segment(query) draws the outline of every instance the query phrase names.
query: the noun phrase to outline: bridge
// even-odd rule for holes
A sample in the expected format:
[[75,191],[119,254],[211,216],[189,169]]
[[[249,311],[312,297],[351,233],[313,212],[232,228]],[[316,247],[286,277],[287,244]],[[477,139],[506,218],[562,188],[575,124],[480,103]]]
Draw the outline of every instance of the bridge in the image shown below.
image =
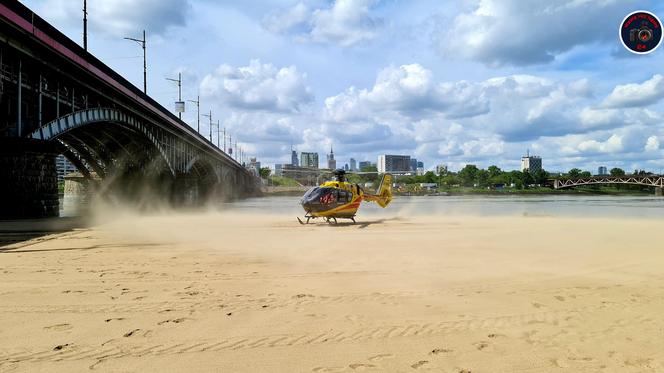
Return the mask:
[[664,187],[664,175],[625,175],[623,176],[593,176],[584,178],[566,179],[554,179],[554,188],[559,189],[568,188],[586,185],[617,184],[626,184],[647,186],[654,187],[657,195],[662,195]]
[[256,178],[240,164],[121,76],[17,1],[2,1],[0,5],[0,218],[44,217],[59,215],[58,189],[55,157],[61,153],[71,161],[99,193],[136,199],[146,195],[159,197],[172,203],[200,203],[213,198],[235,198],[257,193],[259,186]]

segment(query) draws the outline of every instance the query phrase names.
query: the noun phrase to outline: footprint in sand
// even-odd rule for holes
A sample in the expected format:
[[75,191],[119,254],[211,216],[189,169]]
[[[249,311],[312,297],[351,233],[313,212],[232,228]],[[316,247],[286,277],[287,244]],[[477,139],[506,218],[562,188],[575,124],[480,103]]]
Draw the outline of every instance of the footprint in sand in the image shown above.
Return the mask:
[[63,350],[66,347],[70,346],[69,342],[68,344],[58,345],[53,348],[53,351],[59,351]]
[[565,301],[565,297],[558,295],[553,298],[557,299],[559,301]]
[[425,365],[429,363],[429,362],[425,360],[421,360],[416,363],[411,365],[412,368],[414,369],[418,369]]
[[113,321],[121,321],[125,319],[121,317],[118,318],[110,318],[105,320],[106,323]]
[[488,338],[494,338],[505,337],[507,336],[503,334],[499,334],[493,333],[488,335]]
[[435,348],[437,349],[433,349],[430,353],[430,355],[437,355],[443,353],[450,353],[454,351],[455,350],[450,349],[440,348]]
[[169,323],[173,323],[176,324],[181,323],[187,320],[186,318],[179,318],[177,319],[173,319],[165,320],[160,322],[159,321],[157,325],[161,325]]
[[390,359],[395,357],[394,355],[390,354],[379,354],[368,358],[368,360],[372,362],[377,361],[379,361],[385,359]]
[[536,302],[532,302],[534,303],[531,303],[533,307],[538,308],[538,309],[546,306],[544,305]]
[[135,333],[141,330],[139,329],[135,329],[133,330],[128,332],[123,335],[123,337],[131,337]]
[[44,327],[44,329],[48,330],[52,330],[59,331],[69,330],[73,328],[70,324],[64,323],[62,324],[58,324]]
[[370,364],[357,363],[355,364],[350,364],[349,367],[350,368],[354,370],[362,370],[370,368],[374,368],[377,366]]
[[473,344],[477,349],[477,350],[481,350],[479,351],[486,349],[488,346],[489,348],[489,343],[484,341],[480,341]]

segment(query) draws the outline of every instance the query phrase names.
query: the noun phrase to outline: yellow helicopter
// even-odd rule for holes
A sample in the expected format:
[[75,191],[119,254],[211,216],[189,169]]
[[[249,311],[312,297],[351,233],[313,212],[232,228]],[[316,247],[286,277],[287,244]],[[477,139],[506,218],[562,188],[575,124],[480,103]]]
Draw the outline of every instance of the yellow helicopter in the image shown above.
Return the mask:
[[365,192],[361,186],[346,181],[346,172],[342,169],[338,169],[333,172],[337,180],[325,182],[319,186],[314,187],[307,191],[301,199],[300,203],[305,211],[306,222],[304,222],[298,217],[299,224],[308,224],[311,219],[322,218],[326,220],[329,224],[336,224],[338,219],[351,219],[355,224],[355,216],[359,208],[362,201],[374,202],[383,208],[387,207],[392,200],[392,174],[383,174],[381,181],[375,194]]

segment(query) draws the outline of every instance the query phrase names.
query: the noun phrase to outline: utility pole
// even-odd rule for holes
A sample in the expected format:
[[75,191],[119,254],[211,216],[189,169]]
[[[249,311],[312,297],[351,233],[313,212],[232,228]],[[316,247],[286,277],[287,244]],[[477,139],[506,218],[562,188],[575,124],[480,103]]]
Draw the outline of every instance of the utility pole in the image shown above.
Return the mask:
[[197,106],[197,131],[200,135],[200,115],[201,117],[200,110],[200,96],[197,96],[197,100],[188,100],[188,102],[191,102],[196,104]]
[[209,114],[203,114],[202,116],[208,117],[209,119],[209,139],[212,144],[212,124],[213,126],[212,119],[212,111],[210,110]]
[[224,147],[223,152],[226,153],[227,153],[226,142],[226,130],[224,126],[223,131],[223,143]]
[[87,52],[87,4],[87,0],[84,0],[83,5],[83,40],[84,48]]
[[147,94],[147,73],[146,52],[146,33],[144,29],[143,31],[143,39],[138,39],[127,37],[124,38],[124,39],[137,42],[142,47],[143,51],[143,62],[144,67],[143,72],[144,93]]
[[[166,80],[167,80],[179,83],[178,84],[178,103],[182,102],[181,93],[181,84],[182,82],[181,77],[181,73],[178,73],[178,79],[166,78]],[[178,116],[181,121],[181,119],[182,112],[178,111]],[[177,106],[176,109],[178,109]]]
[[219,135],[221,131],[220,128],[220,122],[221,121],[217,120],[217,147],[220,148],[220,137]]

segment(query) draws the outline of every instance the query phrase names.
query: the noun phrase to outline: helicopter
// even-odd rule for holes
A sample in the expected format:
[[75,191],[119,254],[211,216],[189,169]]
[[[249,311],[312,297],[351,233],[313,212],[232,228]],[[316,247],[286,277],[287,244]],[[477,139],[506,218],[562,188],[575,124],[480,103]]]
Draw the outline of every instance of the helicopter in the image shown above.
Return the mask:
[[337,219],[349,219],[355,224],[355,216],[359,208],[362,201],[374,202],[384,208],[388,206],[392,200],[392,175],[387,173],[383,174],[381,181],[375,194],[365,192],[360,185],[352,183],[346,181],[346,171],[342,169],[338,169],[333,172],[336,180],[332,181],[327,181],[316,187],[309,189],[301,198],[300,203],[305,211],[306,222],[303,222],[299,217],[297,218],[300,224],[304,225],[309,223],[311,219],[323,218],[330,224],[337,224]]

